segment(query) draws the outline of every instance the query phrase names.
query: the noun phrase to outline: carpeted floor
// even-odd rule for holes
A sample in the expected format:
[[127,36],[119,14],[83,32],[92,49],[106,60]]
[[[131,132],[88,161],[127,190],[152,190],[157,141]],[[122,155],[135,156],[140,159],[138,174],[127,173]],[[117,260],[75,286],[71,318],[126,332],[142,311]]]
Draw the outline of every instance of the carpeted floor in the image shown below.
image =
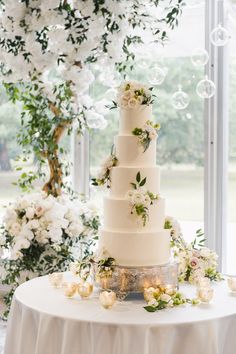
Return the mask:
[[4,343],[5,341],[6,325],[6,322],[4,322],[0,320],[0,354],[3,354]]

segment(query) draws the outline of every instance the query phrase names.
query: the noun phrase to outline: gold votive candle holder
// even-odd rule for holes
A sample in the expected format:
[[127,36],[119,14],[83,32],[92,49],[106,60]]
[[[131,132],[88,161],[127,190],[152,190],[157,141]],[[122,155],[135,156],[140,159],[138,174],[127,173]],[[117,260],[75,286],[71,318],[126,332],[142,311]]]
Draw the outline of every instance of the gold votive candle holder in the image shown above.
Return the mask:
[[74,296],[76,293],[78,288],[78,284],[73,282],[71,283],[66,283],[64,286],[64,292],[65,296],[70,298]]
[[78,285],[78,293],[82,299],[88,298],[92,293],[93,291],[93,285],[91,283],[83,281],[81,281]]

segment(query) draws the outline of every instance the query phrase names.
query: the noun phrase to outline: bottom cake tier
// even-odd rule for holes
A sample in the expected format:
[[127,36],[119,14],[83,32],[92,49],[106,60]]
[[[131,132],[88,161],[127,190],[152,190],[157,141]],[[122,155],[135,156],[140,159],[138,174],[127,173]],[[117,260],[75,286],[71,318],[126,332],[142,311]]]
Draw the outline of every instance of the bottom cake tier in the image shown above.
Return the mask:
[[102,229],[99,241],[99,249],[104,249],[110,256],[114,258],[117,265],[134,267],[163,265],[168,263],[170,258],[170,230],[166,230],[151,232],[131,232],[103,230]]

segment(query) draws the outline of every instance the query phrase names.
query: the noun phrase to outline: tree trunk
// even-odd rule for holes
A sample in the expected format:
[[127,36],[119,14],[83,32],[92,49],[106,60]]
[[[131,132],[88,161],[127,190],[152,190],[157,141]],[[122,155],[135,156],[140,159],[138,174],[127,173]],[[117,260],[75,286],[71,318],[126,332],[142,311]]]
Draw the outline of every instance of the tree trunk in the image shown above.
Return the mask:
[[[62,165],[59,158],[58,153],[58,148],[57,148],[52,151],[48,152],[48,151],[43,152],[42,155],[47,159],[50,171],[50,176],[49,180],[43,187],[43,192],[44,190],[47,194],[51,194],[55,197],[60,196],[62,192],[63,182],[63,176]],[[53,135],[53,141],[57,147],[60,140],[64,133],[71,124],[72,123],[71,119],[66,121],[62,122],[55,128]],[[51,105],[50,108],[55,115],[58,115],[59,113],[58,109],[55,106]]]

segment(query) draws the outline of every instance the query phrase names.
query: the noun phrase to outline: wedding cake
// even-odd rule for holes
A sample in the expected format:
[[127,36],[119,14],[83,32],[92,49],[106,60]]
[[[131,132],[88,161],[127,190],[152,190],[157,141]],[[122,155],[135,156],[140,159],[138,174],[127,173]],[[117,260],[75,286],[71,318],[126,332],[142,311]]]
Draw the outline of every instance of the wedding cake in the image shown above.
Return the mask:
[[109,195],[104,198],[104,222],[99,241],[99,248],[104,250],[115,259],[117,265],[131,267],[163,265],[169,263],[170,253],[170,230],[164,229],[165,219],[165,200],[160,194],[160,169],[156,164],[156,142],[159,125],[152,122],[152,92],[146,87],[136,82],[125,82],[119,89],[117,103],[120,109],[119,126],[119,132],[114,141],[114,151],[104,164],[102,173],[97,180],[98,184],[102,184],[106,178],[110,188]]

